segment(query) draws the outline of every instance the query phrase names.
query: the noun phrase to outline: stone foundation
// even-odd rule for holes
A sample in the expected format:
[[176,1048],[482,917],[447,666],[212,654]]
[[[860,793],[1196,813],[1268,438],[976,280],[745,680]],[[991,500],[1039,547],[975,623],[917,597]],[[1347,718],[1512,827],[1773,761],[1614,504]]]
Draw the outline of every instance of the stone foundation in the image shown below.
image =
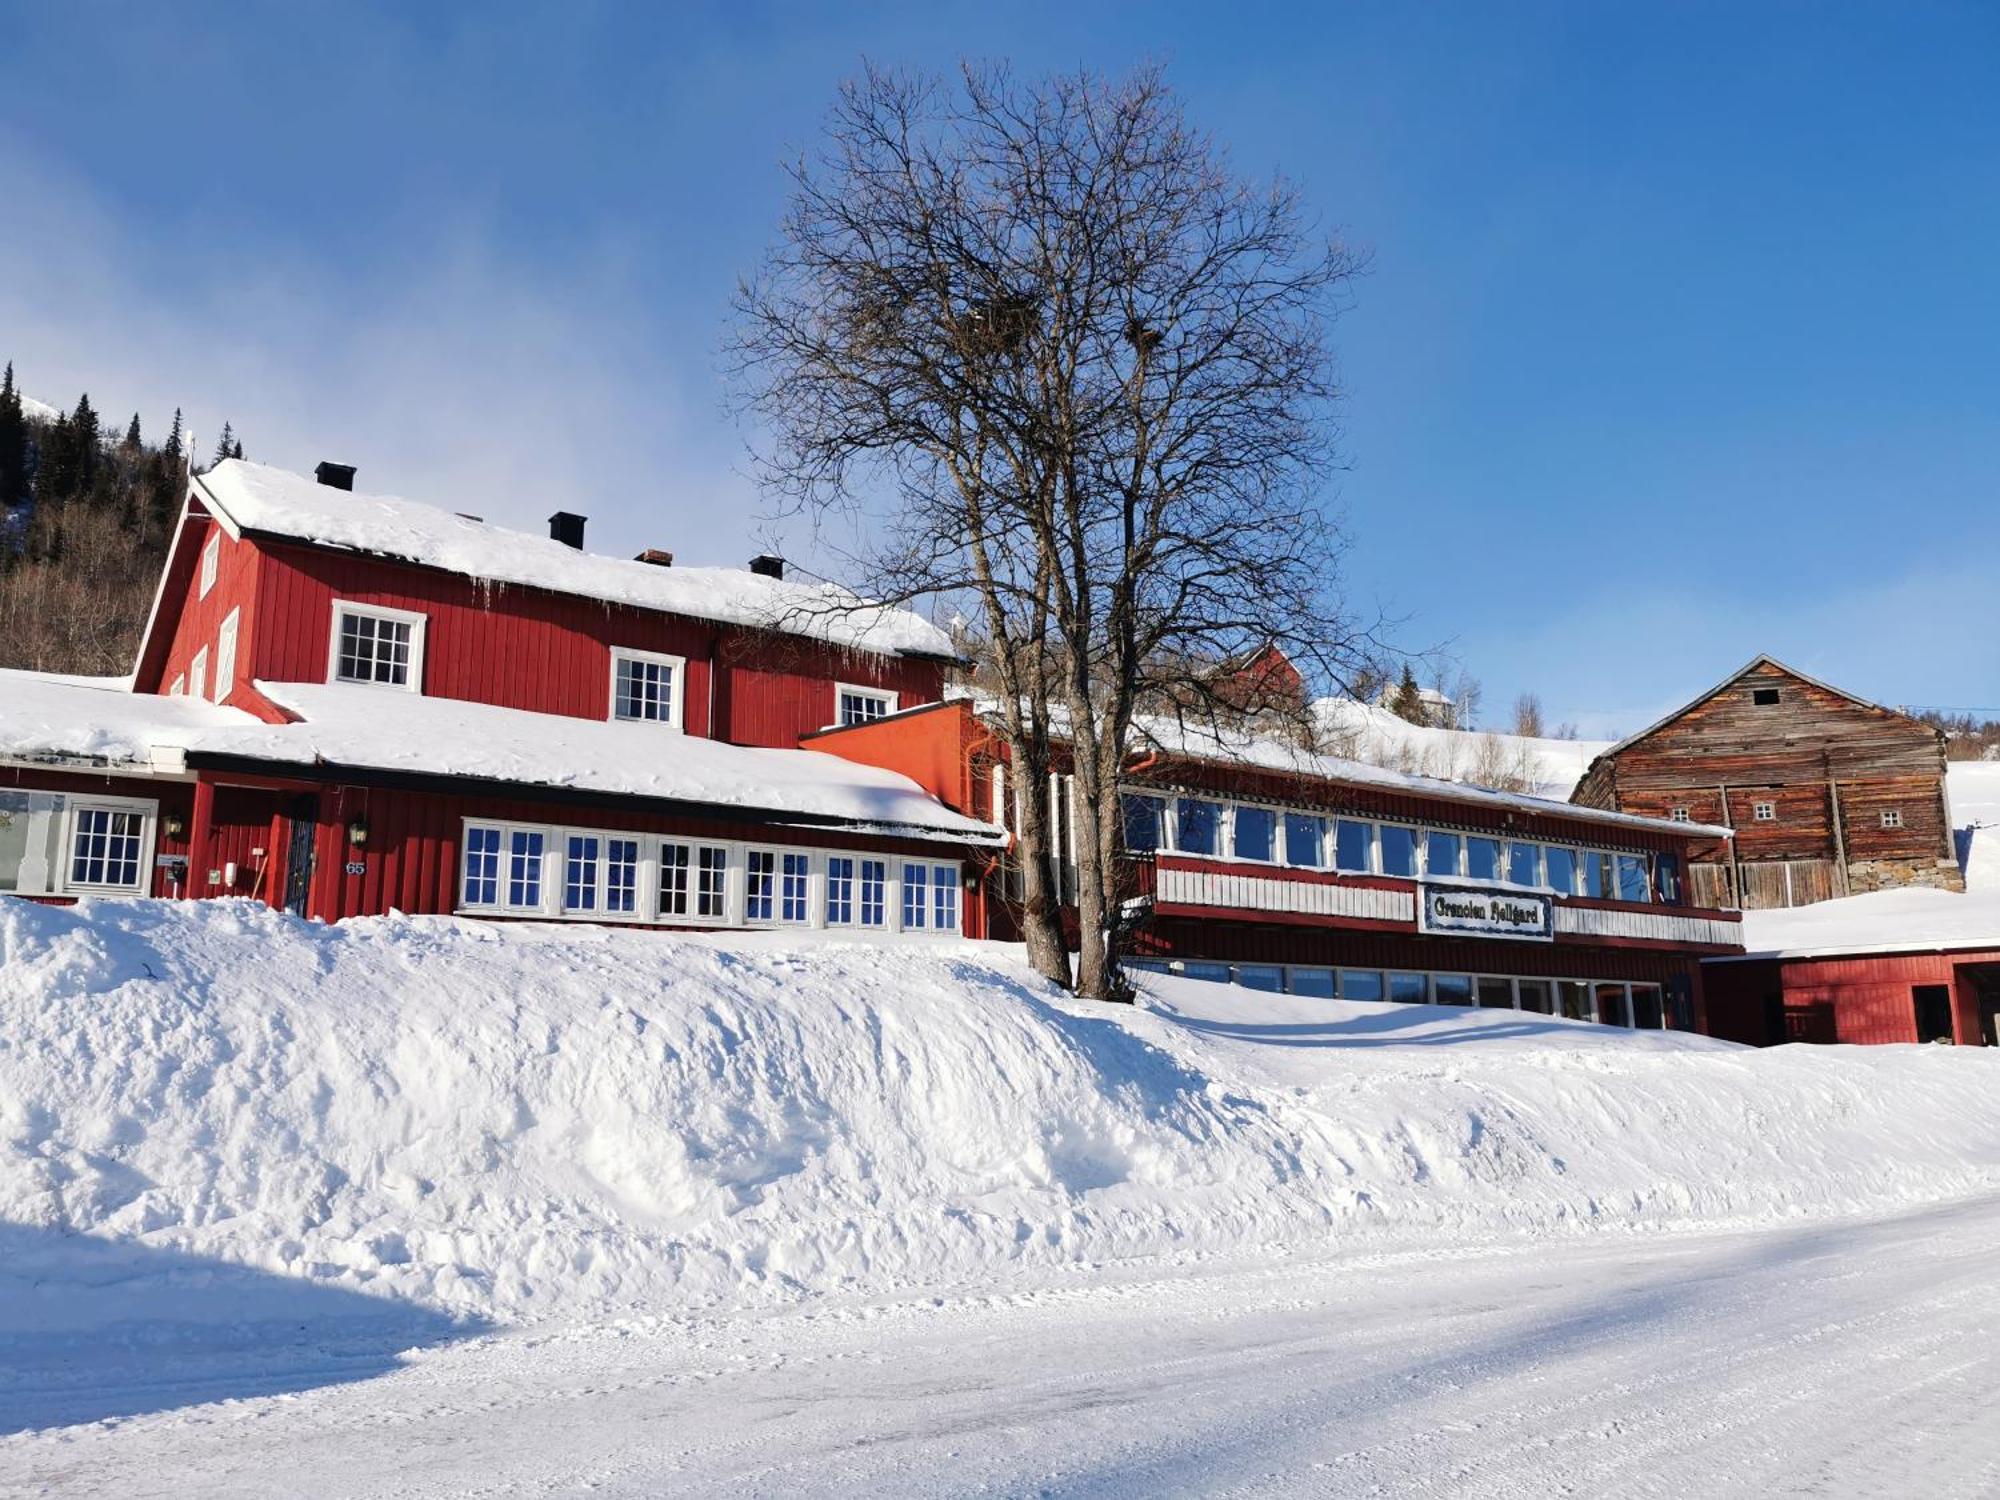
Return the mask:
[[1848,882],[1851,893],[1858,894],[1900,887],[1921,887],[1963,892],[1965,888],[1964,877],[1954,861],[1883,860],[1853,862],[1848,867]]

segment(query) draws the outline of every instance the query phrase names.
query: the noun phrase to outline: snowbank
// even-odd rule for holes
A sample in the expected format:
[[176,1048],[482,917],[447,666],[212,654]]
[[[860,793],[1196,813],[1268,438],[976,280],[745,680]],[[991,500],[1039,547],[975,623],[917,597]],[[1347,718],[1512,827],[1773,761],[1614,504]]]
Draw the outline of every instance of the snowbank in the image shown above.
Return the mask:
[[992,946],[882,946],[775,935],[687,937],[392,917],[321,928],[242,902],[33,904],[0,901],[0,1221],[40,1249],[0,1261],[0,1335],[57,1335],[189,1307],[159,1264],[251,1267],[263,1277],[503,1321],[717,1305],[836,1289],[984,1282],[1027,1267],[1337,1242],[1360,1244],[1796,1218],[1941,1198],[2000,1185],[2000,1056],[1944,1048],[1742,1050],[1697,1038],[1621,1032],[1516,1014],[1322,1002],[1158,978],[1136,1012],[1055,998]]

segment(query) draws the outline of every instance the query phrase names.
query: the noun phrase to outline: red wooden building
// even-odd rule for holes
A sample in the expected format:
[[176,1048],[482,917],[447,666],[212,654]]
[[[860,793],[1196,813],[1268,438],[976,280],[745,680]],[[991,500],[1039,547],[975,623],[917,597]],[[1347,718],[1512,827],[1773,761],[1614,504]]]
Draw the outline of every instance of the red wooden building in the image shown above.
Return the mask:
[[[1694,906],[1685,886],[1690,851],[1728,837],[1725,830],[1593,809],[1390,772],[1247,735],[1201,739],[1167,723],[1150,723],[1155,748],[1137,758],[1123,797],[1132,886],[1149,913],[1135,940],[1140,965],[1264,989],[1349,998],[1489,1005],[1641,1026],[1700,1026],[1702,956],[1740,951],[1739,914]],[[1002,743],[974,703],[955,700],[809,736],[812,747],[902,771],[950,806],[1005,825],[1008,805]],[[1072,879],[1064,845],[1072,826],[1069,777],[1058,774],[1052,787],[1057,855]],[[991,922],[995,936],[1012,933],[1004,864]]]
[[748,570],[674,567],[664,552],[625,562],[582,552],[582,518],[558,512],[546,540],[422,505],[351,492],[352,471],[322,464],[318,480],[230,461],[193,480],[128,691],[17,672],[0,676],[0,891],[60,898],[83,894],[248,895],[323,920],[390,910],[708,926],[831,926],[917,935],[979,930],[963,883],[1003,838],[997,830],[945,808],[901,776],[797,749],[802,732],[938,697],[953,657],[946,637],[908,611],[863,608],[837,588],[787,580],[777,559],[755,559]]
[[[624,561],[584,553],[582,519],[559,511],[545,539],[403,500],[353,493],[352,471],[324,464],[316,481],[238,460],[193,480],[130,685],[0,672],[0,890],[58,900],[85,894],[240,895],[325,920],[390,911],[677,926],[826,928],[907,936],[1012,936],[1003,745],[969,701],[944,699],[951,643],[927,622],[754,560],[747,570],[678,567],[661,551]],[[1701,957],[1739,951],[1737,915],[1696,907],[1686,890],[1689,853],[1727,830],[1501,794],[1318,757],[1251,735],[1203,745],[1154,725],[1160,746],[1135,762],[1126,797],[1130,881],[1147,909],[1138,962],[1260,988],[1357,998],[1497,1005],[1640,1026],[1701,1024]],[[1070,838],[1068,778],[1057,777],[1058,855]]]
[[1756,1045],[1786,1042],[2000,1044],[2000,908],[1990,894],[1911,890],[1866,895],[1794,912],[1753,913],[1747,921],[1750,952],[1719,957],[1704,965],[1713,1034]]

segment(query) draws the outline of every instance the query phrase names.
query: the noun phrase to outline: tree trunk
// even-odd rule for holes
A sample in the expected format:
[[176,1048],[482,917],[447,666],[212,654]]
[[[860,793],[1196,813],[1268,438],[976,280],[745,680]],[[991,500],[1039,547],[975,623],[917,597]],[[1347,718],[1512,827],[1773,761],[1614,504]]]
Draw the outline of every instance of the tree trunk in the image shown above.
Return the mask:
[[1010,736],[1010,775],[1015,801],[1015,855],[1022,871],[1022,931],[1029,961],[1036,972],[1067,989],[1073,984],[1068,953],[1062,932],[1060,889],[1049,855],[1049,829],[1048,762],[1045,749],[1039,753],[1019,736]]

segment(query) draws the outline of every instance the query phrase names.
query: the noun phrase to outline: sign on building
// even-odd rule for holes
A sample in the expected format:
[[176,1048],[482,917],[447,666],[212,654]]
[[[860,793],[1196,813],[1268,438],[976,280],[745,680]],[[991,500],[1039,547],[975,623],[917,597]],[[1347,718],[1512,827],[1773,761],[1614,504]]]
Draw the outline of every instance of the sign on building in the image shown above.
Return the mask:
[[1422,882],[1418,888],[1417,923],[1419,932],[1438,935],[1472,935],[1489,938],[1553,942],[1553,904],[1549,896],[1499,891],[1478,887]]

